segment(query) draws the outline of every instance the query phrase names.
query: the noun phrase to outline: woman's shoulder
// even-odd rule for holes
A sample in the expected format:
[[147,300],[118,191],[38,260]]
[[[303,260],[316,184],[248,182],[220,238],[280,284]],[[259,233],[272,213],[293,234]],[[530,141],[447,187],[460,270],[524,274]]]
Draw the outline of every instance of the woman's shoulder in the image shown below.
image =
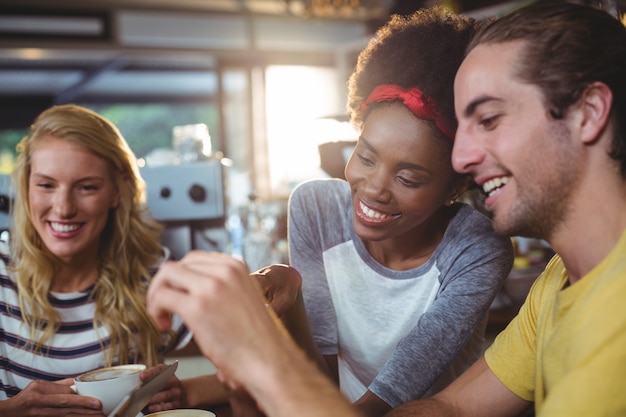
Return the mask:
[[309,180],[302,183],[295,187],[290,196],[290,206],[305,206],[317,209],[327,209],[340,206],[345,206],[351,202],[350,191],[349,185],[346,181],[338,179],[329,178],[327,179],[319,179]]
[[314,239],[314,235],[320,239],[320,244],[324,247],[332,246],[351,238],[353,230],[352,221],[352,202],[350,188],[347,182],[336,179],[323,179],[319,180],[311,180],[300,184],[292,193],[289,203],[289,235],[293,242],[298,240],[298,236],[305,236],[307,240]]
[[485,276],[484,282],[495,281],[500,282],[506,278],[512,267],[514,258],[514,250],[510,237],[496,233],[489,218],[474,208],[468,205],[464,205],[451,222],[437,253],[437,257],[443,269],[447,271],[446,275],[451,279],[460,275],[471,277],[475,269]]
[[456,246],[471,247],[473,252],[482,250],[489,251],[494,249],[512,253],[513,249],[510,237],[499,234],[494,230],[492,222],[488,217],[470,205],[463,203],[457,213],[450,223],[445,239],[452,243]]
[[449,227],[459,233],[470,235],[487,235],[492,236],[500,240],[503,239],[508,239],[508,237],[497,234],[493,228],[493,225],[491,219],[469,204],[459,203],[461,206],[452,220]]
[[349,186],[347,182],[343,180],[334,178],[323,178],[319,179],[313,179],[302,182],[297,185],[292,192],[292,196],[308,195],[314,195],[327,196],[330,194],[336,194],[343,195],[347,192],[349,192]]

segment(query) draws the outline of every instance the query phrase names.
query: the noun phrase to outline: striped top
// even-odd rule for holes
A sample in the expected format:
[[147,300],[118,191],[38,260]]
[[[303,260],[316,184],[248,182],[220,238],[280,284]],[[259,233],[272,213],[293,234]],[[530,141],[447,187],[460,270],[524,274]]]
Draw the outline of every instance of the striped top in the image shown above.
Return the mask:
[[[0,241],[0,400],[4,400],[17,394],[33,380],[43,380],[52,381],[72,377],[91,370],[105,366],[105,352],[110,343],[109,333],[105,326],[94,328],[93,318],[95,313],[95,303],[89,299],[93,286],[84,291],[69,293],[50,293],[49,297],[53,307],[59,312],[62,322],[60,329],[37,354],[22,348],[29,342],[30,332],[21,320],[22,314],[19,306],[16,282],[9,275],[6,267],[9,263],[9,249],[6,242]],[[191,339],[192,335],[179,317],[174,317],[173,328],[176,333],[176,349],[184,347]]]

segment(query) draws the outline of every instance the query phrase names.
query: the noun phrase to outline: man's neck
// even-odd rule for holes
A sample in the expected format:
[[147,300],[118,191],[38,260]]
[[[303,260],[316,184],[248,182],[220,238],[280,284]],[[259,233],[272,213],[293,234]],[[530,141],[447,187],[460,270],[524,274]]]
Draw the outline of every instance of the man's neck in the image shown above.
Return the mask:
[[561,256],[569,276],[570,284],[574,283],[586,275],[594,268],[608,255],[618,242],[626,229],[626,181],[620,178],[615,178],[607,180],[605,175],[603,180],[589,180],[587,186],[583,185],[578,193],[578,199],[573,197],[567,218],[547,240],[555,251]]

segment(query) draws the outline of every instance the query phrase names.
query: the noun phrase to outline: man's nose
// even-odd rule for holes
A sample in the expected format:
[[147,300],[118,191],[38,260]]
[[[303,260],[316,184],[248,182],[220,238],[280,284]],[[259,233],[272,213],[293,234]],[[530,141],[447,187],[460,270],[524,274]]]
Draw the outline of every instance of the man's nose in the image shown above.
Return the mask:
[[478,140],[464,128],[463,129],[460,124],[456,133],[454,143],[452,154],[452,164],[455,171],[465,174],[471,174],[476,165],[480,164],[484,157],[484,152],[482,149]]

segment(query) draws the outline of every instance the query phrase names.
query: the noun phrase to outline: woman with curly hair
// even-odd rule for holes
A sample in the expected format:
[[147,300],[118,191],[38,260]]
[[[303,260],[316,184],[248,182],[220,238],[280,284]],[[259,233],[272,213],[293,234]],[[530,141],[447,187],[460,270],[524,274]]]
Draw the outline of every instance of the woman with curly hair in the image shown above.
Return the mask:
[[478,26],[473,20],[439,7],[421,10],[408,17],[395,16],[376,34],[359,56],[356,68],[349,81],[348,107],[352,122],[361,134],[345,169],[346,181],[335,179],[313,180],[300,184],[289,198],[289,225],[290,267],[277,265],[256,272],[267,297],[296,340],[327,370],[347,397],[367,416],[380,415],[404,402],[434,393],[450,382],[482,354],[487,310],[511,270],[513,255],[510,239],[495,234],[489,219],[469,205],[457,201],[468,188],[470,178],[455,173],[450,162],[456,126],[453,97],[453,81],[467,45]]
[[153,274],[169,254],[159,243],[160,225],[149,218],[144,199],[145,184],[139,174],[134,155],[117,128],[106,119],[88,109],[73,105],[53,106],[40,114],[18,146],[19,153],[13,175],[16,190],[10,246],[0,241],[0,410],[2,415],[27,416],[34,410],[43,415],[62,415],[73,412],[97,412],[99,405],[89,398],[71,394],[71,380],[53,383],[99,367],[140,362],[151,367],[161,362],[167,352],[185,346],[191,338],[191,334],[178,318],[165,332],[156,328],[146,311],[146,293]]

